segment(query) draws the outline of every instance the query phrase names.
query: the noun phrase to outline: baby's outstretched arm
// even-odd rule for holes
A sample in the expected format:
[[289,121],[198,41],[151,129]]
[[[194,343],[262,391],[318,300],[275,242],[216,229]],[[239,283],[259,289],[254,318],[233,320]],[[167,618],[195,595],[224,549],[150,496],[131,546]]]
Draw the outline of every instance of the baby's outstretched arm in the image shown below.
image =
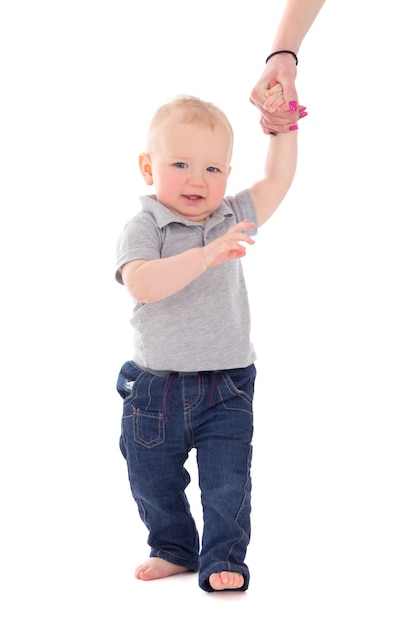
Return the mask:
[[137,260],[126,263],[121,270],[123,282],[133,299],[139,302],[147,304],[157,302],[178,292],[204,273],[207,269],[234,259],[242,257],[246,254],[244,243],[253,244],[254,240],[244,231],[252,229],[255,225],[247,220],[243,220],[234,226],[226,233],[203,247],[193,248],[179,254],[164,258],[149,260]]

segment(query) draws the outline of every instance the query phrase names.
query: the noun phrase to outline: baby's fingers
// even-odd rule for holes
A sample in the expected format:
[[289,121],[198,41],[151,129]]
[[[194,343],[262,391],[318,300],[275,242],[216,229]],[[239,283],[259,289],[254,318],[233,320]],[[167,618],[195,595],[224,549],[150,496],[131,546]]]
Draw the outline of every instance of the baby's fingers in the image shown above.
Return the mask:
[[250,230],[255,227],[255,223],[250,221],[247,219],[245,219],[233,226],[229,231],[230,233],[235,232],[241,232],[246,230]]
[[268,90],[267,90],[265,95],[268,96],[272,94],[276,94],[284,91],[282,85],[275,80],[271,80],[269,84]]
[[285,104],[285,100],[284,95],[283,88],[281,84],[274,80],[270,82],[269,89],[265,92],[266,99],[262,107],[267,111],[272,113],[277,111],[279,107]]
[[283,93],[278,94],[274,94],[267,97],[262,107],[267,111],[273,113],[277,111],[285,102]]

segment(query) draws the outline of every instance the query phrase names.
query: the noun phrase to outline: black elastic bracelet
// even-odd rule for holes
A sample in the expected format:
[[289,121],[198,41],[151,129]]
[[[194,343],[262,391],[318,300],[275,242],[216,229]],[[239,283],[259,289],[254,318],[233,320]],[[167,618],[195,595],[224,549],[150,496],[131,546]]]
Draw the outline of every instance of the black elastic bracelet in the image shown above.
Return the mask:
[[291,54],[295,60],[295,64],[298,65],[298,59],[296,53],[292,52],[294,51],[286,50],[281,50],[273,52],[267,57],[267,58],[265,62],[266,64],[269,60],[269,59],[275,55],[285,53]]

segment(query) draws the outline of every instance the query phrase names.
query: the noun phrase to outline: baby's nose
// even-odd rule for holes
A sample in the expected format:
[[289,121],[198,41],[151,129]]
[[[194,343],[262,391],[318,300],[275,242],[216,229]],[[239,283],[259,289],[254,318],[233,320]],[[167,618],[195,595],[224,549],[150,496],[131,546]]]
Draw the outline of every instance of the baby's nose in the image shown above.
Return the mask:
[[191,172],[190,171],[189,182],[189,183],[195,186],[201,186],[205,184],[205,181],[204,172],[195,171]]

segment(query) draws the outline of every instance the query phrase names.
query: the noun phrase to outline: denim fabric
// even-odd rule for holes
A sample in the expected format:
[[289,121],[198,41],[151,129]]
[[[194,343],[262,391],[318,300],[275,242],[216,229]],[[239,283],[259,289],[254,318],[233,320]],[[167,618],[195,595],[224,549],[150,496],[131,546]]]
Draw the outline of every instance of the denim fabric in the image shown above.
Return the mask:
[[[244,561],[250,536],[252,435],[253,431],[253,396],[256,371],[254,364],[245,368],[183,376],[173,373],[166,377],[157,376],[141,369],[130,361],[123,365],[117,381],[117,388],[124,401],[120,447],[127,462],[130,485],[141,518],[149,531],[148,542],[151,547],[150,556],[156,556],[199,573],[199,585],[203,590],[212,591],[207,579],[213,572],[227,571],[242,573],[245,580],[242,592],[248,588],[250,571]],[[199,536],[185,492],[191,478],[184,465],[192,448],[196,448],[196,455],[204,523],[200,549]]]

